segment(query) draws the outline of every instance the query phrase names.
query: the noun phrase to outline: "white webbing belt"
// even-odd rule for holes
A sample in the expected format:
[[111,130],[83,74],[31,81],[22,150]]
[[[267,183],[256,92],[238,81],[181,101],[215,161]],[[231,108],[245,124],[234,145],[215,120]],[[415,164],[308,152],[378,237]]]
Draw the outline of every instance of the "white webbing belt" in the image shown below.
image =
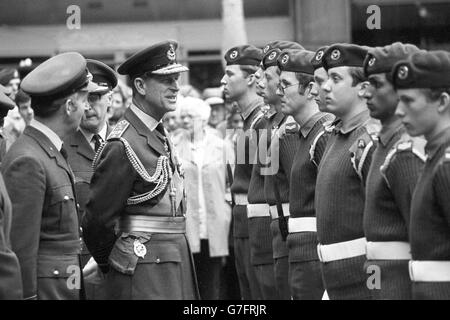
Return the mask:
[[409,269],[410,279],[415,282],[450,282],[450,261],[423,261],[411,260],[409,263]]
[[235,194],[234,197],[236,206],[237,205],[247,205],[248,203],[248,195],[246,194]]
[[411,260],[411,251],[410,244],[407,242],[394,241],[380,242],[372,242],[368,241],[366,247],[366,255],[368,260]]
[[[277,219],[279,218],[277,206],[275,205],[273,205],[269,208],[272,219]],[[289,203],[282,203],[283,216],[287,217],[290,215],[289,210]]]
[[247,207],[247,214],[248,218],[263,217],[270,217],[269,206],[267,203],[262,203],[260,204],[248,204]]
[[308,232],[317,232],[316,217],[303,217],[293,218],[291,216],[288,222],[288,227],[289,233]]
[[328,262],[350,258],[360,256],[366,254],[366,238],[360,238],[353,240],[325,245],[318,244],[317,249],[320,262]]

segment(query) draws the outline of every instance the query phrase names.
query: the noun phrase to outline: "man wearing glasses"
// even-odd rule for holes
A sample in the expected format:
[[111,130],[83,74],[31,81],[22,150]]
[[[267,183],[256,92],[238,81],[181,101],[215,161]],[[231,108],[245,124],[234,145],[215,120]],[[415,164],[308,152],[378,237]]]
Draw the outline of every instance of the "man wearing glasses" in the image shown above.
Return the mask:
[[[114,71],[108,66],[100,61],[87,59],[87,66],[93,77],[93,81],[100,87],[94,92],[88,93],[88,101],[89,107],[84,113],[78,130],[74,133],[63,140],[67,147],[68,161],[72,169],[75,176],[75,185],[77,200],[80,206],[79,211],[79,216],[80,222],[84,214],[85,208],[88,196],[90,181],[93,173],[92,166],[92,162],[96,152],[111,131],[111,127],[107,123],[106,115],[108,107],[111,105],[111,92],[117,84],[117,78]],[[95,285],[89,284],[88,277],[86,279],[86,295],[87,299],[91,299],[100,298],[100,290],[95,290]],[[84,268],[90,257],[91,256],[83,243],[81,255],[81,263]]]

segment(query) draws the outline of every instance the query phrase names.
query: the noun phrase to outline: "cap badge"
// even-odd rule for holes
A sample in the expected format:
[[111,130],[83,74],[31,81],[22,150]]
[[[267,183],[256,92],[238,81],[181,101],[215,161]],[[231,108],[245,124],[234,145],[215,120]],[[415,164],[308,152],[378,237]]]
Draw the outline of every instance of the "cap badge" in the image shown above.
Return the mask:
[[315,59],[318,61],[320,61],[322,59],[324,52],[323,50],[322,50],[318,52]]
[[167,52],[167,58],[172,61],[174,61],[176,58],[176,54],[174,46],[171,43],[169,46],[169,50]]
[[277,53],[275,51],[273,52],[269,55],[268,60],[272,60],[276,57]]
[[233,50],[230,54],[229,56],[231,59],[235,59],[238,55],[238,54],[237,50]]
[[372,67],[375,63],[376,59],[377,58],[373,57],[369,60],[368,65],[368,66]]
[[263,50],[263,53],[267,53],[269,51],[270,47],[270,45],[266,45]]
[[397,75],[399,79],[403,80],[407,78],[409,73],[409,70],[407,66],[403,65],[399,67]]
[[281,63],[284,65],[288,62],[289,58],[288,54],[285,54],[282,58]]
[[341,54],[339,50],[337,49],[336,49],[332,51],[331,55],[331,59],[334,60],[338,60],[340,58]]

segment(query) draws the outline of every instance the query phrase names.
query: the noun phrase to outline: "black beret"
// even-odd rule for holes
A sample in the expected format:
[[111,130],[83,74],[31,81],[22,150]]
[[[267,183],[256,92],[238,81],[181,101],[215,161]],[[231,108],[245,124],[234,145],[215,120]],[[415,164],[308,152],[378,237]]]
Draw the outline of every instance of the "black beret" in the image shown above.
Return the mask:
[[267,49],[267,44],[266,46],[263,50],[264,55],[261,63],[262,69],[266,69],[269,67],[273,66],[277,66],[277,60],[282,51],[286,50],[295,49],[300,50],[304,49],[301,45],[295,42],[287,41],[276,41],[272,43],[272,49],[271,49],[264,53],[264,49]]
[[281,40],[277,40],[275,41],[270,42],[263,47],[263,54],[265,55],[271,50],[277,48],[281,50],[282,51],[288,49],[303,49],[305,48],[298,43],[290,41]]
[[7,112],[15,107],[15,103],[7,96],[7,91],[5,87],[1,85],[0,86],[0,114],[6,116]]
[[178,73],[188,71],[188,68],[178,63],[176,59],[176,51],[178,47],[178,43],[173,40],[166,40],[139,51],[131,56],[118,67],[118,73],[123,75],[138,76],[148,72],[161,75]]
[[248,65],[259,66],[263,55],[262,50],[252,45],[243,45],[237,46],[232,48],[227,51],[224,57],[226,61],[226,65]]
[[410,44],[405,44],[398,42],[393,43],[393,44],[382,47],[377,47],[369,49],[369,50],[364,61],[364,71],[366,76],[371,75],[369,74],[387,73],[390,75],[393,67],[398,61],[407,59],[408,56],[415,52],[419,51],[420,49],[414,45]]
[[325,51],[330,47],[328,46],[322,46],[324,47],[320,47],[315,53],[314,56],[311,61],[311,63],[313,66],[315,70],[323,67],[323,65],[322,61]]
[[314,74],[314,69],[311,63],[311,59],[312,59],[315,53],[311,51],[305,50],[287,50],[282,52],[277,61],[280,70],[285,71],[304,73],[312,75]]
[[10,68],[7,68],[0,70],[0,84],[5,86],[9,84],[10,80],[17,78],[19,78],[19,74],[17,70],[15,69]]
[[334,44],[329,47],[324,53],[322,60],[323,67],[327,70],[331,68],[343,66],[354,67],[363,67],[363,63],[369,47],[365,47],[353,44],[347,44]]
[[115,73],[113,69],[112,69],[107,65],[100,61],[91,59],[86,59],[87,63],[87,68],[93,77],[92,81],[102,87],[95,91],[97,92],[102,91],[108,91],[116,87],[118,81]]
[[92,77],[87,68],[86,59],[80,54],[76,52],[69,52],[57,55],[47,60],[38,66],[25,77],[21,83],[21,87],[23,91],[33,97],[37,97],[52,100],[65,97],[80,90],[92,92],[98,89],[99,86],[92,82]]
[[439,51],[419,51],[413,54],[405,60],[397,62],[392,70],[392,76],[395,88],[450,88],[450,53],[442,50]]

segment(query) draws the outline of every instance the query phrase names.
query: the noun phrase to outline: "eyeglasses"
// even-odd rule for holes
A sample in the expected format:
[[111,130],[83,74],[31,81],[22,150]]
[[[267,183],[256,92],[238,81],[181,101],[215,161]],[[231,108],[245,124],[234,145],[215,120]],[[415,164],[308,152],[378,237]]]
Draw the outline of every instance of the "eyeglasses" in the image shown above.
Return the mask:
[[285,86],[282,86],[284,85],[280,82],[278,85],[278,88],[282,94],[284,94],[286,89],[288,88],[299,84],[299,82]]
[[89,93],[88,95],[88,99],[87,99],[89,104],[92,104],[98,102],[102,97],[103,93]]

